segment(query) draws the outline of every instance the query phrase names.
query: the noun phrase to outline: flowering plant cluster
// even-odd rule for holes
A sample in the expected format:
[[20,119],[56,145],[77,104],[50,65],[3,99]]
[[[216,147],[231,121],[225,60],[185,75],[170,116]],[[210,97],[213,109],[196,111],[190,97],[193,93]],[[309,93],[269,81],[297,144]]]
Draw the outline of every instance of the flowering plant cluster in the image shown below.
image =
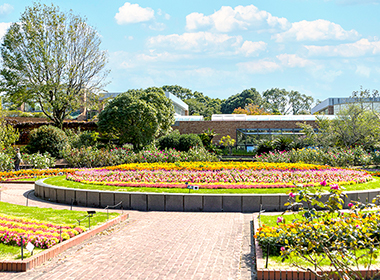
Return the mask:
[[220,161],[215,155],[210,153],[203,148],[196,147],[192,148],[187,152],[183,152],[172,149],[159,150],[155,147],[152,147],[136,152],[128,148],[117,148],[109,150],[103,149],[98,149],[94,147],[70,148],[68,147],[64,152],[64,156],[71,166],[80,168],[83,167],[91,168],[95,167],[110,166],[132,163],[163,163],[168,162],[172,163],[177,162],[204,161]]
[[[67,175],[68,180],[85,183],[135,187],[154,187],[177,188],[186,188],[186,183],[196,183],[202,188],[235,188],[282,188],[291,187],[294,183],[298,184],[302,183],[306,186],[313,186],[321,181],[343,184],[356,183],[362,183],[372,179],[371,175],[364,171],[330,168],[322,167],[324,168],[319,170],[314,166],[299,165],[301,170],[295,169],[297,165],[290,166],[281,164],[237,163],[201,163],[176,164],[126,165],[120,166],[120,170],[100,169],[88,169],[76,171]],[[285,169],[286,166],[292,169]]]
[[24,163],[29,165],[33,168],[40,169],[45,169],[50,168],[55,166],[55,162],[56,162],[55,158],[51,156],[47,151],[43,154],[38,153],[32,154],[23,154],[22,157]]
[[304,148],[304,149],[285,151],[276,151],[263,154],[259,156],[255,156],[255,160],[261,162],[285,162],[289,163],[302,162],[312,164],[317,164],[341,167],[354,166],[364,166],[380,162],[380,158],[379,153],[375,152],[371,153],[366,152],[363,148],[359,147],[351,149],[344,149],[333,147],[328,149],[318,148],[310,149]]
[[23,245],[30,242],[35,246],[42,249],[46,249],[58,243],[62,237],[62,241],[69,239],[85,231],[85,227],[70,225],[61,225],[26,219],[0,214],[0,242],[4,244],[21,246],[21,236],[23,236]]
[[28,169],[26,170],[15,171],[5,172],[0,172],[0,182],[3,181],[9,181],[17,179],[33,178],[38,177],[47,177],[64,175],[73,172],[78,169],[46,169],[42,170],[34,169]]
[[[360,269],[369,268],[378,255],[378,248],[380,241],[380,215],[369,210],[377,205],[374,204],[380,202],[380,197],[375,198],[372,203],[365,204],[351,201],[347,204],[349,211],[343,213],[344,199],[343,187],[336,184],[331,184],[329,194],[325,203],[321,202],[321,195],[320,190],[312,193],[302,186],[298,187],[289,194],[288,211],[299,210],[290,215],[282,215],[277,218],[277,226],[262,225],[257,231],[255,237],[263,249],[271,255],[281,255],[283,260],[289,259],[293,265],[301,269],[310,271],[322,279],[365,279],[360,273]],[[310,266],[305,266],[299,262],[300,258]],[[327,182],[323,181],[319,185],[324,186]],[[327,260],[328,271],[324,266]],[[316,208],[326,209],[318,212]]]

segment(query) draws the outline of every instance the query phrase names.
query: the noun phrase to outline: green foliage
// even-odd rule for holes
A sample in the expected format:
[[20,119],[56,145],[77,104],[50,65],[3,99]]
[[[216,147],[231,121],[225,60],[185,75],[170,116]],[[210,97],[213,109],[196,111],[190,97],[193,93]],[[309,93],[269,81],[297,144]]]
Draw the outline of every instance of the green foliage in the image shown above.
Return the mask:
[[0,73],[2,77],[1,88],[6,94],[7,99],[12,103],[18,105],[25,102],[33,107],[37,102],[46,117],[53,121],[56,126],[61,127],[64,119],[71,113],[77,110],[86,102],[96,97],[102,87],[102,82],[107,73],[103,72],[107,60],[105,51],[100,50],[101,41],[98,32],[86,23],[85,19],[75,15],[71,12],[62,12],[54,5],[48,6],[35,2],[32,7],[27,7],[19,20],[11,25],[5,35],[0,49],[2,58],[2,69]]
[[190,150],[190,148],[195,147],[203,147],[202,141],[201,140],[198,135],[194,134],[182,134],[181,136],[180,134],[179,141],[178,150],[180,151],[184,151],[186,152]]
[[255,156],[255,160],[259,162],[279,162],[292,163],[301,162],[309,164],[327,165],[337,167],[362,166],[367,166],[371,164],[376,164],[371,155],[376,155],[376,153],[370,154],[365,151],[361,146],[353,149],[332,148],[328,148],[300,149],[297,150],[293,149],[287,152],[276,150]]
[[165,91],[169,92],[179,98],[186,103],[189,107],[189,115],[203,115],[205,120],[210,120],[213,113],[214,114],[220,114],[221,99],[217,98],[214,99],[204,95],[203,93],[197,91],[193,92],[189,89],[181,87],[177,85],[172,86],[166,85],[161,88]]
[[158,139],[158,145],[161,150],[168,149],[175,149],[179,151],[183,151],[187,152],[192,147],[200,146],[204,147],[203,146],[201,139],[198,135],[194,134],[183,134],[181,135],[178,130],[174,130],[173,132],[169,134]]
[[37,118],[43,118],[45,117],[44,113],[40,112],[25,112],[18,110],[4,110],[3,113],[4,116],[9,117],[20,117]]
[[173,130],[172,132],[166,135],[159,138],[158,141],[158,146],[161,150],[170,149],[177,149],[178,151],[180,134],[178,130]]
[[12,146],[19,138],[19,134],[18,130],[14,129],[11,125],[6,122],[4,118],[4,111],[3,111],[0,106],[0,150],[10,152],[12,148]]
[[259,106],[259,107],[263,106],[265,107],[266,105],[262,97],[258,91],[254,88],[250,88],[245,90],[240,93],[230,96],[228,99],[223,101],[221,105],[221,112],[224,114],[232,114],[234,110],[235,109],[240,107],[243,108],[247,105],[249,104],[253,104]]
[[56,162],[55,158],[51,156],[47,151],[43,154],[38,153],[32,154],[23,154],[22,157],[23,163],[29,165],[34,169],[45,169],[49,168],[54,167]]
[[64,131],[56,127],[48,125],[45,125],[31,131],[30,136],[30,141],[27,148],[30,153],[35,153],[39,152],[42,153],[49,152],[52,156],[57,158],[61,158],[61,153],[68,144],[68,138]]
[[[349,213],[342,213],[345,195],[341,186],[331,184],[325,202],[321,202],[321,188],[313,191],[298,185],[289,195],[288,209],[286,212],[294,213],[293,217],[283,216],[277,218],[277,226],[264,226],[258,230],[257,239],[262,246],[268,246],[272,247],[271,254],[281,254],[283,260],[287,259],[297,268],[310,271],[322,279],[332,279],[333,275],[341,279],[368,279],[361,274],[362,266],[368,270],[378,255],[379,236],[378,225],[380,221],[379,216],[367,211],[376,205],[369,203],[350,202],[347,206],[351,208]],[[285,217],[289,220],[293,218],[291,223],[286,223]],[[318,207],[328,211],[317,211]],[[324,266],[327,260],[328,269]],[[306,264],[299,262],[301,258]],[[326,181],[320,184],[325,185]]]
[[13,156],[11,154],[0,151],[0,171],[7,171],[14,170],[15,167],[14,164]]
[[262,95],[267,105],[269,110],[274,114],[283,114],[283,115],[292,113],[293,115],[302,114],[310,114],[311,106],[314,100],[311,96],[304,95],[306,94],[301,94],[297,91],[291,91],[289,92],[284,89],[272,88],[272,89],[264,91]]
[[118,139],[120,144],[129,143],[133,144],[134,149],[141,150],[143,146],[149,145],[155,138],[162,136],[169,132],[174,121],[174,110],[172,102],[167,98],[162,90],[158,88],[149,88],[145,90],[130,90],[118,96],[106,105],[105,109],[99,114],[98,126],[100,131]]

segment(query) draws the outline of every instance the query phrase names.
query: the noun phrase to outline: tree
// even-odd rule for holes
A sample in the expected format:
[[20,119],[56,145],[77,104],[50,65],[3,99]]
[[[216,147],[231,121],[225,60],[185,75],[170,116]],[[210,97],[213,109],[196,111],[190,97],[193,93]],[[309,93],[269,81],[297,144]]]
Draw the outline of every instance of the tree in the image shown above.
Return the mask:
[[263,93],[263,97],[268,104],[270,111],[274,114],[284,114],[282,115],[291,114],[295,115],[302,114],[310,114],[311,106],[315,100],[310,96],[304,94],[300,94],[298,91],[291,91],[289,92],[284,89],[273,88],[264,92]]
[[189,115],[199,115],[203,116],[206,120],[210,120],[213,113],[214,114],[220,114],[220,107],[222,101],[218,98],[214,99],[204,95],[203,93],[197,91],[193,92],[189,89],[176,85],[172,86],[166,85],[161,88],[166,92],[169,92],[179,98],[186,103],[189,107]]
[[101,132],[109,134],[112,137],[118,138],[120,144],[129,143],[133,144],[135,149],[140,150],[144,146],[150,144],[154,139],[167,134],[171,128],[171,126],[174,122],[174,108],[172,103],[165,95],[161,88],[149,88],[145,90],[130,90],[119,95],[108,103],[103,111],[99,115],[98,127]]
[[1,151],[5,150],[9,152],[10,151],[12,146],[19,138],[19,134],[18,130],[14,129],[13,126],[8,123],[7,122],[4,117],[2,112],[1,103],[1,98],[0,100],[0,149]]
[[222,102],[221,107],[221,112],[224,114],[231,114],[234,110],[235,109],[239,107],[244,108],[246,105],[251,104],[258,105],[256,106],[265,108],[266,107],[266,103],[263,99],[260,94],[255,88],[250,88],[252,89],[247,89],[243,91],[242,92],[229,97],[228,99]]
[[83,104],[84,95],[96,94],[101,90],[107,71],[103,71],[107,60],[105,51],[100,50],[101,39],[97,31],[86,23],[85,19],[75,15],[71,11],[67,13],[62,12],[54,5],[48,6],[34,3],[32,7],[27,7],[18,22],[11,25],[6,34],[2,45],[0,49],[2,58],[1,83],[2,90],[6,93],[8,100],[18,105],[25,102],[33,106],[36,102],[43,112],[56,126],[61,127],[64,119]]
[[337,113],[336,118],[331,120],[321,117],[317,118],[318,132],[315,132],[313,128],[309,125],[304,124],[300,124],[306,136],[305,140],[315,145],[328,146],[337,146],[345,148],[351,148],[357,146],[361,146],[365,149],[370,149],[379,145],[380,139],[380,119],[376,112],[369,110],[367,110],[358,104],[348,104],[347,108],[341,110]]
[[290,111],[287,98],[288,92],[284,89],[281,90],[277,88],[273,88],[264,92],[263,93],[263,97],[265,101],[269,104],[270,111],[274,114],[288,114]]
[[271,113],[266,112],[264,109],[260,108],[256,105],[252,104],[248,104],[244,109],[240,107],[233,110],[232,114],[238,114],[255,115],[271,115]]

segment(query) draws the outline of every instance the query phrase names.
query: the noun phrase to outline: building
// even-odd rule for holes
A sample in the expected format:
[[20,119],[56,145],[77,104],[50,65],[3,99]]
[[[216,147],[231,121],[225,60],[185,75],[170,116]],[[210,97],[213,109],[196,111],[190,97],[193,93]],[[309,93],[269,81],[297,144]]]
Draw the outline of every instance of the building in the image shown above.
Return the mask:
[[361,104],[367,108],[380,112],[380,97],[366,98],[355,98],[349,97],[351,98],[329,98],[323,101],[311,109],[311,114],[335,115],[342,109],[346,108],[350,104]]
[[[316,119],[321,116],[309,115],[255,115],[233,114],[228,115],[212,115],[211,121],[193,120],[179,120],[173,125],[173,129],[177,129],[182,134],[194,133],[199,134],[208,130],[214,130],[218,135],[213,138],[213,141],[216,145],[222,137],[228,135],[236,141],[236,146],[241,149],[246,150],[252,150],[259,139],[273,139],[280,136],[299,137],[302,133],[298,123],[306,123],[316,128]],[[322,116],[330,119],[335,117],[333,116]]]

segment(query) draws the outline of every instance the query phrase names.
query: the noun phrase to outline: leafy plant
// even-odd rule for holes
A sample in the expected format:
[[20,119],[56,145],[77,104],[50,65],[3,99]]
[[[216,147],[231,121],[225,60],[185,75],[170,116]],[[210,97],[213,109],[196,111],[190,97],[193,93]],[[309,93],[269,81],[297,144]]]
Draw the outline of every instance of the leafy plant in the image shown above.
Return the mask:
[[[351,202],[347,205],[352,210],[348,213],[341,212],[344,204],[344,199],[343,187],[331,183],[327,200],[321,203],[321,189],[319,188],[312,192],[301,185],[292,190],[289,196],[288,208],[287,212],[293,213],[292,223],[286,223],[284,215],[277,218],[277,227],[262,226],[256,236],[262,246],[270,246],[273,254],[281,254],[283,260],[288,259],[296,267],[300,269],[310,271],[321,279],[331,279],[335,277],[342,279],[369,279],[361,273],[363,263],[365,269],[369,269],[378,255],[379,236],[378,232],[379,216],[367,211],[375,206],[374,204],[365,204],[357,202]],[[321,187],[327,185],[326,181],[321,181]],[[317,211],[318,208],[326,209],[328,211]],[[322,264],[327,261],[328,269]],[[305,265],[297,260],[304,260]],[[289,214],[285,218],[289,219]]]
[[45,125],[31,131],[30,136],[30,141],[27,148],[30,153],[35,153],[39,152],[42,153],[49,152],[52,156],[57,158],[61,158],[61,153],[66,147],[68,143],[68,138],[64,131],[56,127],[49,125]]

